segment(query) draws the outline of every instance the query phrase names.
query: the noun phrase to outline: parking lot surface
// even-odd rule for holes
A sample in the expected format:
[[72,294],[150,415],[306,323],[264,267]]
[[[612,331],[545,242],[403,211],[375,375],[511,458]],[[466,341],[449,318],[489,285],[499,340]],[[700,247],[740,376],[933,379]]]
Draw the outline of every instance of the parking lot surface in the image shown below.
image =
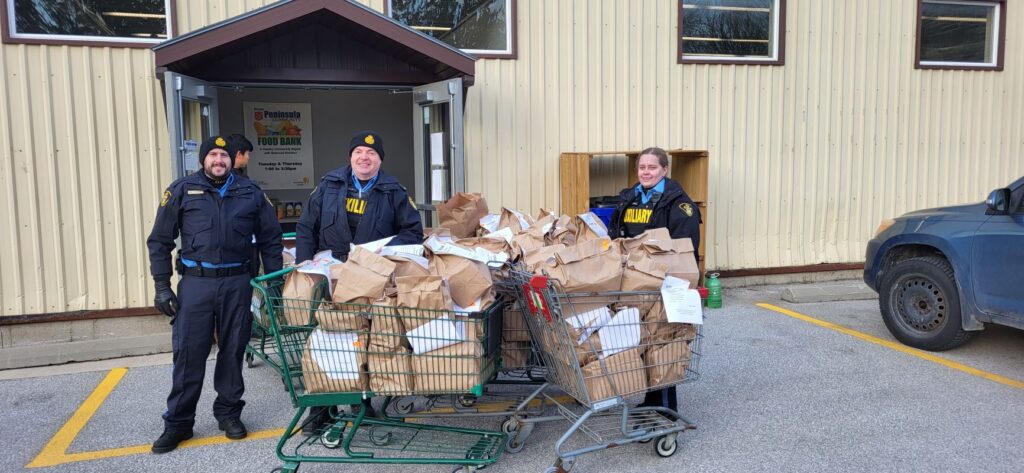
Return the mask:
[[[780,286],[728,289],[724,309],[707,310],[700,380],[679,387],[681,412],[699,427],[681,434],[678,452],[672,458],[657,458],[651,445],[630,444],[580,457],[574,471],[598,472],[701,471],[776,471],[780,472],[879,471],[1015,472],[1024,470],[1024,435],[1024,332],[1000,327],[989,328],[964,347],[949,352],[930,354],[904,348],[888,334],[879,316],[877,300],[789,305],[779,300]],[[273,451],[278,437],[294,411],[278,376],[266,366],[245,369],[247,405],[243,414],[251,437],[241,441],[225,440],[210,412],[213,397],[211,362],[192,440],[174,452],[159,456],[149,454],[149,445],[162,430],[161,414],[170,383],[169,364],[6,380],[0,381],[0,462],[6,471],[69,472],[144,471],[205,471],[232,472],[269,471],[281,465]],[[569,425],[561,422],[539,425],[520,454],[505,454],[488,472],[541,472],[555,460],[552,445]],[[448,472],[452,467],[437,466],[302,465],[301,471]],[[458,425],[498,429],[501,418],[456,421]]]

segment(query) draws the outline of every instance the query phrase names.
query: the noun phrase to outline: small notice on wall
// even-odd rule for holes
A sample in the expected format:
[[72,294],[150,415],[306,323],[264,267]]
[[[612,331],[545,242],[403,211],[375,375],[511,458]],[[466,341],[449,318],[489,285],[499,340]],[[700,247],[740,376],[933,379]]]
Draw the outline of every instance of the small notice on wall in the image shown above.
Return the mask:
[[307,103],[282,103],[244,102],[243,106],[245,135],[253,144],[253,150],[248,168],[248,176],[265,190],[292,189],[305,189],[314,187],[314,173],[312,139],[311,105]]

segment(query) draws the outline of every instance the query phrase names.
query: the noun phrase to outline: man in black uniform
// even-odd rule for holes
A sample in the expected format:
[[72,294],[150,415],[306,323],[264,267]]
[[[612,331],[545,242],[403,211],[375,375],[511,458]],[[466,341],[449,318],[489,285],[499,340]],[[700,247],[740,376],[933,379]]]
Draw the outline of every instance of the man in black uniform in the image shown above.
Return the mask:
[[[423,242],[422,222],[410,196],[396,178],[380,170],[384,155],[383,139],[372,130],[355,134],[349,145],[350,165],[329,172],[311,194],[296,228],[296,262],[310,260],[318,252],[329,249],[335,258],[343,261],[347,259],[351,244],[360,244],[394,236],[388,245],[418,244]],[[331,419],[327,408],[313,408],[303,426],[304,433],[314,433],[318,427]],[[367,415],[373,416],[368,399],[363,404],[368,410]]]
[[394,236],[389,245],[418,244],[423,242],[423,231],[420,216],[406,190],[396,178],[380,170],[384,155],[383,139],[374,131],[363,131],[354,136],[349,147],[350,165],[330,172],[324,176],[309,198],[296,229],[296,262],[310,260],[317,252],[330,249],[336,259],[346,260],[351,244],[360,244]]
[[[620,201],[611,218],[609,234],[612,238],[629,238],[637,236],[650,229],[659,228],[667,228],[672,239],[690,238],[695,249],[699,248],[701,215],[698,208],[679,183],[667,177],[669,162],[667,152],[660,148],[652,147],[641,152],[637,161],[638,184],[625,189],[620,194]],[[648,392],[641,406],[663,406],[677,411],[677,397],[676,390],[674,386]]]
[[[179,443],[192,437],[195,412],[202,388],[206,364],[216,330],[219,349],[214,374],[214,385],[218,395],[212,407],[219,426],[230,440],[244,438],[248,432],[239,417],[245,402],[241,399],[244,389],[241,366],[252,323],[249,261],[253,253],[253,235],[268,273],[282,267],[281,229],[274,210],[260,188],[245,177],[232,173],[232,159],[226,138],[215,136],[203,142],[200,149],[203,170],[177,180],[163,193],[148,244],[152,273],[156,289],[155,306],[172,320],[173,371],[171,392],[168,397],[164,432],[152,445],[153,453],[164,453],[175,449]],[[170,280],[172,273],[171,254],[180,232],[182,247],[178,252],[177,269],[181,277],[177,290],[181,302],[171,289]]]

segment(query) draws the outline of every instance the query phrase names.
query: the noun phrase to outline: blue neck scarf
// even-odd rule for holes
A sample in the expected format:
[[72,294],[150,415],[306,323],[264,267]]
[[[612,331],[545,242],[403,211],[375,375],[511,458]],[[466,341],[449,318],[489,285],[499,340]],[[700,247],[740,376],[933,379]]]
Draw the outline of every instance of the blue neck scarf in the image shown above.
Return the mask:
[[233,172],[229,172],[229,175],[225,183],[221,187],[217,189],[219,194],[221,198],[224,198],[229,188],[234,182],[234,176]]
[[654,187],[649,190],[645,191],[643,185],[638,183],[635,188],[636,195],[641,196],[641,204],[646,205],[655,196],[663,193],[665,186],[665,180],[663,177]]
[[365,186],[362,186],[357,177],[353,171],[351,175],[353,185],[359,193],[359,198],[362,199],[363,193],[368,192],[375,184],[379,176],[379,173],[369,180]]

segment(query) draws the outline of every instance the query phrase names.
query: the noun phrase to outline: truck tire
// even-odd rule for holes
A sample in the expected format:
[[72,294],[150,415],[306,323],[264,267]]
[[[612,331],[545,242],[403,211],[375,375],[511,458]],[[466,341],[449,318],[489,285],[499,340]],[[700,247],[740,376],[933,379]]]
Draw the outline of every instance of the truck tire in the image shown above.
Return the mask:
[[898,260],[885,272],[879,286],[879,304],[884,323],[897,340],[909,346],[930,351],[945,351],[962,345],[970,339],[973,333],[962,329],[959,295],[952,268],[946,259],[936,256],[929,256]]

